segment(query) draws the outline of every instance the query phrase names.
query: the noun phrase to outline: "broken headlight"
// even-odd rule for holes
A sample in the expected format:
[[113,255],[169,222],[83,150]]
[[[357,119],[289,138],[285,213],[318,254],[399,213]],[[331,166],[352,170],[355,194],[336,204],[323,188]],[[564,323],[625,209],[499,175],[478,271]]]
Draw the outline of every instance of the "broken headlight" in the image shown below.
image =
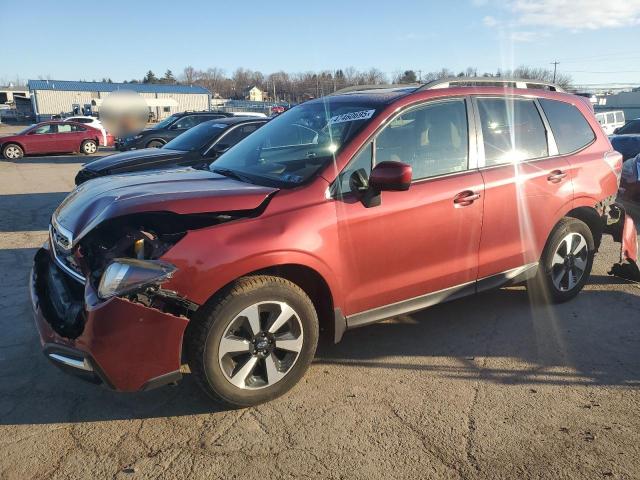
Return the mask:
[[112,261],[104,271],[100,280],[98,290],[99,297],[104,300],[115,296],[133,292],[151,284],[158,284],[168,279],[175,272],[176,267],[166,262],[155,260],[144,260],[124,258],[117,258]]

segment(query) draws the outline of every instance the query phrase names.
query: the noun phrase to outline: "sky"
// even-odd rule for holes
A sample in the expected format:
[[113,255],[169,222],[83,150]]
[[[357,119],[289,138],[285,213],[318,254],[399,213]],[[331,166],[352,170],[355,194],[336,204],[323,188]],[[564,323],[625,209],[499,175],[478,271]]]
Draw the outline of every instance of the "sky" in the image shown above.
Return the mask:
[[280,70],[295,72],[352,67],[365,70],[374,67],[390,75],[409,69],[426,72],[447,68],[457,71],[476,66],[480,72],[514,68],[520,65],[553,68],[550,62],[558,61],[558,72],[570,74],[575,84],[640,83],[640,0],[461,0],[457,1],[397,0],[384,2],[352,0],[309,2],[296,0],[252,1],[122,1],[92,2],[31,0],[27,13],[20,2],[8,2],[2,6],[3,19],[20,19],[4,23],[0,31],[0,82],[41,78],[61,80],[99,80],[105,77],[118,81],[142,78],[149,68],[159,77],[169,68],[178,76],[188,64],[197,69],[222,68],[229,75],[238,67],[261,71],[266,74]]

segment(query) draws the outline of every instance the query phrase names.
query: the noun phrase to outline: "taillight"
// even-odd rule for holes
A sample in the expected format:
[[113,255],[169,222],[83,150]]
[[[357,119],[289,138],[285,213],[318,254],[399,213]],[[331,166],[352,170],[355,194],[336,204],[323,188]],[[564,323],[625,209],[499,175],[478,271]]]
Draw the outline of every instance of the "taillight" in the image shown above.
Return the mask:
[[604,158],[605,162],[608,164],[616,176],[619,185],[620,182],[623,162],[623,156],[618,152],[613,150],[605,153]]

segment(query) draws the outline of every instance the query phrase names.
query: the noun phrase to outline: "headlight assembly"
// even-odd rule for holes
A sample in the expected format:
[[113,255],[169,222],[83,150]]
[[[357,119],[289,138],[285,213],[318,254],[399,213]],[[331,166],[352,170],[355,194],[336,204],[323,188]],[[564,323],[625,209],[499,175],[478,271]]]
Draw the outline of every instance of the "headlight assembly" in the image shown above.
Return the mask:
[[155,260],[143,260],[123,258],[119,258],[113,260],[107,267],[102,275],[98,289],[98,296],[103,300],[116,296],[132,292],[152,283],[159,283],[170,278],[175,271],[176,267],[166,262]]

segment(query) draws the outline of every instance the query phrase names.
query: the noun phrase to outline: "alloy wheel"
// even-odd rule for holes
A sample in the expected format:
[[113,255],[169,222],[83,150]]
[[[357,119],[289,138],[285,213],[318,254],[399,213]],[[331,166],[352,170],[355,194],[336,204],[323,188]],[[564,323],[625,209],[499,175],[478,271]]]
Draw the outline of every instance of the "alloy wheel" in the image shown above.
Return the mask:
[[5,149],[4,155],[9,159],[17,159],[21,157],[21,152],[19,148],[15,146],[10,146]]
[[583,276],[588,263],[588,257],[589,253],[586,239],[579,233],[573,232],[566,235],[560,242],[552,258],[551,271],[552,281],[555,288],[559,291],[570,291],[579,283]]
[[85,153],[90,154],[95,153],[97,149],[96,144],[92,142],[88,142],[84,144],[84,151]]
[[258,389],[268,387],[283,379],[291,370],[300,355],[303,345],[304,332],[299,316],[288,303],[277,301],[255,303],[241,311],[228,325],[220,341],[218,355],[219,364],[226,379],[235,386],[242,389]]

